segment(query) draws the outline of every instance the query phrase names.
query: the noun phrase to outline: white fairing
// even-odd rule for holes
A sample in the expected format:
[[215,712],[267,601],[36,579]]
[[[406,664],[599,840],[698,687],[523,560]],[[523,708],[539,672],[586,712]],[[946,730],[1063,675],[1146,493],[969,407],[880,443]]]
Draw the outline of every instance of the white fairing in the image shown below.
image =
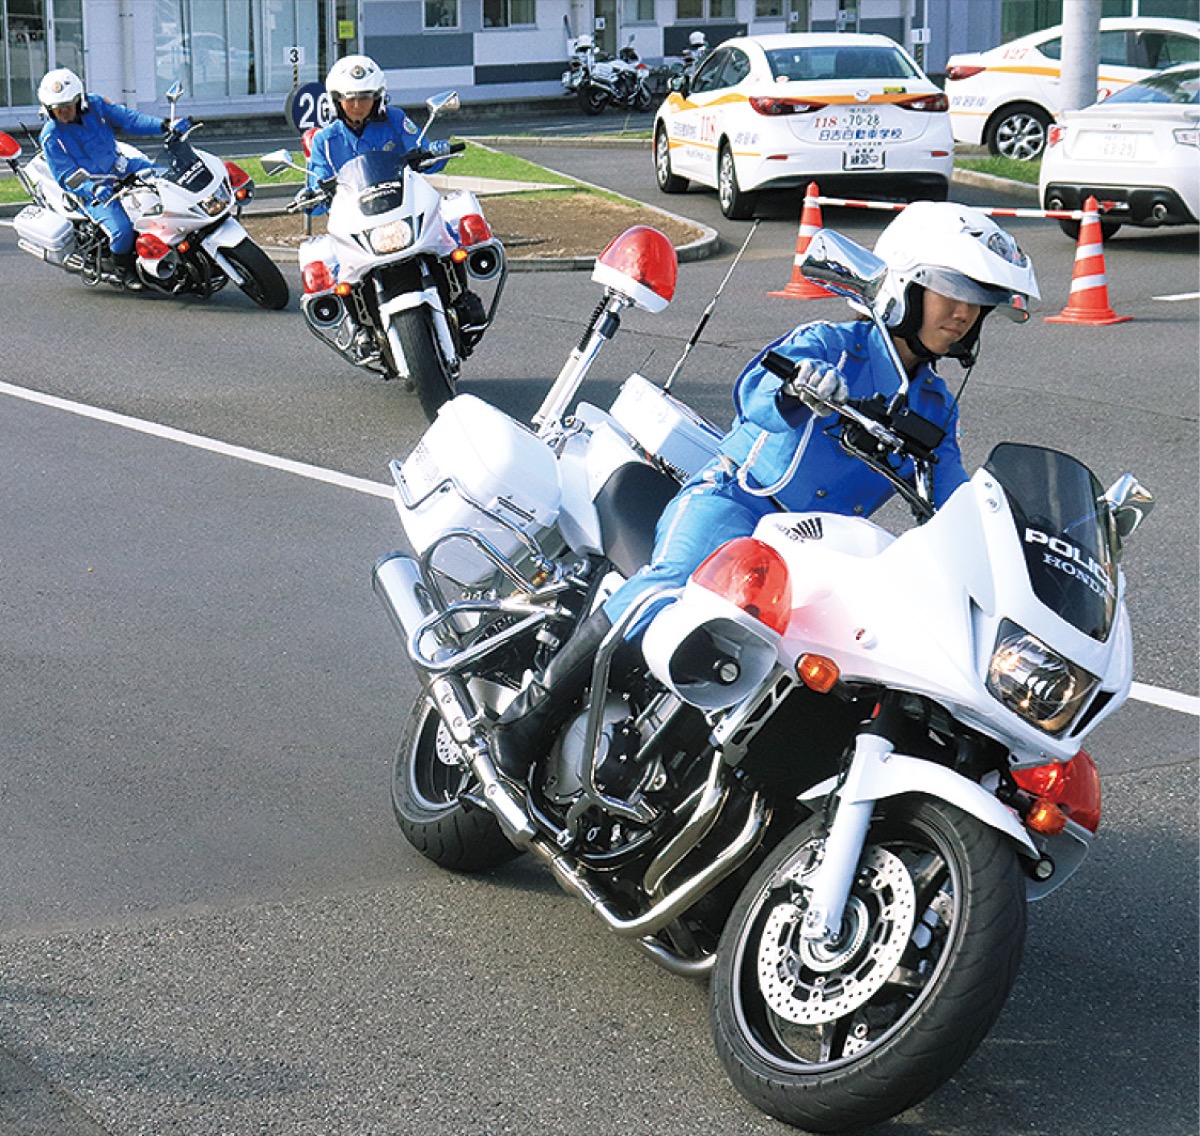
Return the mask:
[[[1022,548],[1003,491],[983,469],[953,495],[931,520],[893,539],[867,521],[821,514],[776,514],[761,521],[754,535],[777,549],[788,563],[794,612],[779,654],[788,665],[806,651],[836,658],[844,680],[873,682],[922,694],[950,709],[957,718],[1005,742],[1024,764],[1069,759],[1079,750],[1081,736],[1125,701],[1131,681],[1131,646],[1121,579],[1118,600],[1122,608],[1109,642],[1100,642],[1077,630],[1037,600],[1029,585]],[[1055,738],[1033,727],[1002,706],[985,688],[985,677],[1001,619],[1011,619],[1100,679],[1112,698],[1084,729]]]

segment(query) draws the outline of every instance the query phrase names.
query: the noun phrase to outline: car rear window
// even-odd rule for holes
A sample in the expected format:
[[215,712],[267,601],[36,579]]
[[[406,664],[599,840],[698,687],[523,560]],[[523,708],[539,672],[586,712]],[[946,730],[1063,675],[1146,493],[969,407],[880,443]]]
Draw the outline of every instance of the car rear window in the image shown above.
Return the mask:
[[919,73],[899,51],[885,46],[843,47],[833,45],[825,47],[806,47],[773,49],[766,52],[772,75],[777,81],[811,81],[876,78],[885,79],[906,79],[919,77]]
[[1124,103],[1161,103],[1191,105],[1200,104],[1200,67],[1168,73],[1162,73],[1145,78],[1114,93],[1105,100],[1104,105]]

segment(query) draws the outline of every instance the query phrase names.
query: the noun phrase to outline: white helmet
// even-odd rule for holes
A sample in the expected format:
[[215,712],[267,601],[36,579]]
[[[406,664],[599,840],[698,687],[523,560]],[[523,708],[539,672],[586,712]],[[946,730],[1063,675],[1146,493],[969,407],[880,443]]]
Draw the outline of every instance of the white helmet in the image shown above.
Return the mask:
[[876,242],[875,252],[889,267],[876,302],[886,325],[907,341],[917,355],[932,357],[917,338],[923,319],[922,289],[980,306],[983,310],[971,331],[949,352],[967,366],[974,363],[980,325],[994,307],[1016,322],[1028,320],[1028,302],[1040,296],[1031,262],[1014,238],[986,215],[967,206],[951,202],[914,201],[887,226]]
[[375,100],[371,114],[376,115],[386,100],[387,83],[384,73],[374,61],[365,55],[349,55],[335,61],[326,78],[326,89],[341,117],[340,100],[349,95],[371,95]]
[[60,68],[49,71],[43,78],[38,87],[38,101],[48,112],[57,107],[79,101],[81,110],[86,109],[84,86],[78,75],[66,68]]
[[690,33],[688,40],[690,47],[697,48],[707,47],[707,41],[704,31],[697,30]]

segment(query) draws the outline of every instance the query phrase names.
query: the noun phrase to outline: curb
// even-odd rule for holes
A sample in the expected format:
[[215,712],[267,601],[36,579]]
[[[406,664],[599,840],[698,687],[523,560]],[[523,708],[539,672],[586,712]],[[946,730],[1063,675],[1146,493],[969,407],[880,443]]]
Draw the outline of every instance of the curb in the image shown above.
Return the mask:
[[1009,194],[1019,199],[1037,205],[1040,200],[1038,186],[976,171],[956,169],[952,172],[952,182],[958,184],[979,188],[989,189]]

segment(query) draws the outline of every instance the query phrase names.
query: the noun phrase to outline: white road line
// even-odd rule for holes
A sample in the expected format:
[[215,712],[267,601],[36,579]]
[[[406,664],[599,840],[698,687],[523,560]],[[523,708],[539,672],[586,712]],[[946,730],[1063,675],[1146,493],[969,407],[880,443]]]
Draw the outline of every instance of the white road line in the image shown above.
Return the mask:
[[[388,500],[394,492],[390,486],[219,441],[195,434],[13,385],[0,381],[0,393],[196,448]],[[1200,717],[1200,698],[1140,683],[1133,682],[1130,697],[1146,703]]]
[[1181,302],[1200,299],[1200,292],[1194,292],[1190,293],[1168,294],[1151,297],[1153,300],[1165,302]]
[[387,499],[391,498],[393,491],[391,486],[215,440],[203,436],[64,399],[51,395],[0,382],[0,393],[186,445],[251,463],[279,470],[324,483]]

